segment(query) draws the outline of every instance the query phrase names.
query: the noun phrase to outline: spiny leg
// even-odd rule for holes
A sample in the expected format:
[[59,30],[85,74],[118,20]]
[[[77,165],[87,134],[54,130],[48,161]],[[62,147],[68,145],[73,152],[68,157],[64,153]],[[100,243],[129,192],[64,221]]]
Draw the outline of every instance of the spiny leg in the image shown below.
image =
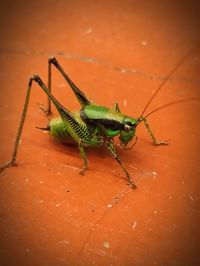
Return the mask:
[[[47,94],[47,107],[45,108],[46,107],[42,104],[39,105],[39,108],[44,112],[46,116],[50,116],[52,113],[51,105],[51,101],[49,97],[48,96]],[[50,93],[51,93],[51,87],[52,81],[51,83],[52,77],[51,79],[52,73],[51,65],[48,60],[48,83],[47,87]]]
[[61,107],[55,98],[51,94],[48,89],[43,83],[39,77],[40,76],[34,76],[29,79],[25,101],[23,109],[21,118],[17,132],[17,134],[14,146],[12,155],[11,160],[2,165],[0,165],[0,172],[1,172],[5,169],[11,166],[16,165],[16,159],[20,141],[21,136],[23,129],[24,124],[27,112],[30,96],[32,86],[32,82],[35,81],[36,81],[45,92],[51,100],[52,101],[53,101],[59,112],[61,108]]
[[84,165],[80,172],[80,174],[84,175],[85,172],[88,168],[88,162],[87,157],[82,144],[82,139],[81,141],[80,139],[79,144],[80,155],[83,161]]
[[132,189],[136,189],[137,187],[133,181],[132,180],[128,172],[123,164],[120,159],[116,152],[116,150],[114,146],[113,142],[108,141],[110,142],[107,143],[107,147],[109,151],[116,160],[119,163],[123,170],[125,174],[128,179],[129,184],[130,184]]
[[53,103],[58,111],[62,119],[66,122],[68,130],[69,133],[74,140],[75,142],[79,143],[80,139],[81,139],[83,143],[88,144],[97,145],[97,146],[102,144],[102,139],[97,136],[91,133],[88,127],[82,123],[78,123],[80,122],[74,117],[74,114],[61,105],[57,100],[50,92],[43,82],[39,76],[34,76],[34,81],[37,82],[42,89],[47,95]]
[[[50,94],[51,92],[51,78],[52,74],[51,65],[48,60],[48,87]],[[51,106],[51,101],[49,97],[47,95],[47,108],[46,112],[48,116],[49,115],[52,113]]]
[[0,166],[0,172],[1,172],[5,169],[11,166],[16,165],[16,158],[20,141],[20,139],[22,132],[26,116],[29,102],[31,89],[32,83],[32,77],[29,81],[26,96],[25,101],[21,118],[20,123],[18,129],[16,138],[13,151],[11,160]]
[[128,146],[122,146],[124,145],[120,143],[119,146],[121,148],[127,150],[131,150],[137,143],[138,138],[135,134],[135,140],[132,144],[127,147]]
[[[76,86],[65,72],[55,57],[50,57],[48,61],[48,88],[51,93],[51,82],[52,72],[51,68],[52,64],[54,65],[63,76],[73,91],[82,107],[83,107],[86,105],[92,104],[91,103],[84,93]],[[51,111],[51,101],[48,97],[47,104],[47,109],[46,111],[48,115]]]
[[145,126],[146,127],[148,132],[149,132],[150,136],[152,139],[154,144],[157,145],[168,145],[168,141],[157,141],[157,140],[154,135],[150,128],[148,123],[146,119],[147,118],[143,118],[142,116],[141,120],[144,122]]
[[[2,165],[0,165],[0,172],[1,172],[5,169],[11,166],[17,165],[16,164],[16,159],[19,146],[21,136],[23,129],[24,124],[27,113],[29,101],[30,100],[30,96],[32,85],[33,80],[35,80],[37,83],[37,77],[39,76],[34,76],[29,79],[26,96],[22,113],[21,118],[17,132],[17,133],[14,146],[12,155],[11,160]],[[46,92],[48,95],[48,90],[46,87]]]
[[[42,89],[47,95],[54,104],[63,120],[68,124],[68,129],[72,132],[74,133],[79,132],[82,134],[81,129],[83,128],[79,124],[74,118],[71,112],[69,111],[59,103],[42,81],[40,77],[36,75],[34,75],[34,76],[30,78],[28,85],[26,97],[22,114],[14,146],[12,157],[12,159],[6,163],[0,166],[0,172],[4,170],[6,168],[16,164],[16,158],[18,150],[20,139],[22,132],[27,112],[30,96],[30,94],[32,86],[32,82],[35,81]],[[87,128],[84,128],[84,137],[88,140],[86,141],[91,140],[92,136]],[[77,133],[73,138],[77,143],[79,139],[80,141],[80,138]],[[93,143],[94,141],[97,145],[99,143],[99,139],[93,138]]]

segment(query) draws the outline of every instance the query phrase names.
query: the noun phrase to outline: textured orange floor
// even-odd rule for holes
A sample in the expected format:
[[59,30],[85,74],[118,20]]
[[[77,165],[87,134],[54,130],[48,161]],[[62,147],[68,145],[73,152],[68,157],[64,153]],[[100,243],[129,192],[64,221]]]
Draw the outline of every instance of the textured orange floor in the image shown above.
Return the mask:
[[[138,142],[134,149],[127,151],[118,150],[121,158],[138,186],[138,190],[131,190],[120,168],[105,149],[88,149],[89,169],[85,177],[78,174],[82,164],[77,148],[58,145],[46,134],[34,127],[46,125],[47,121],[37,104],[47,102],[42,90],[34,85],[27,118],[18,155],[18,166],[7,169],[0,175],[0,265],[41,266],[74,265],[95,265],[99,266],[158,265],[200,265],[199,248],[200,244],[199,207],[200,169],[199,163],[200,147],[199,121],[200,101],[190,101],[164,109],[149,117],[149,122],[156,136],[161,139],[170,139],[170,146],[154,147],[143,125],[138,128]],[[155,90],[181,57],[195,45],[199,39],[199,8],[194,1],[100,1],[45,1],[22,1],[1,3],[0,13],[1,31],[0,54],[1,61],[0,82],[0,163],[4,162],[10,158],[24,100],[28,79],[34,73],[40,74],[43,80],[47,82],[47,58],[52,55],[56,57],[73,80],[93,101],[99,104],[112,107],[114,102],[118,102],[123,112],[134,117],[138,117]],[[200,48],[198,47],[167,83],[152,103],[147,112],[166,103],[193,97],[200,97]],[[70,110],[78,109],[79,105],[64,80],[57,72],[53,70],[53,84],[55,96]]]

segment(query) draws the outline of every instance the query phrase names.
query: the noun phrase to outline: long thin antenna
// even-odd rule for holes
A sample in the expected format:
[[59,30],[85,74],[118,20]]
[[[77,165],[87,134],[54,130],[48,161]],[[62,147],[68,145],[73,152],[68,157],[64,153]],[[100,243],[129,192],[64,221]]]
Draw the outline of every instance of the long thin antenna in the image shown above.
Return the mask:
[[178,63],[169,73],[166,77],[161,83],[158,87],[157,89],[148,102],[141,114],[139,118],[141,118],[152,101],[161,89],[169,79],[174,73],[183,63],[193,52],[199,45],[200,43],[199,41],[191,50],[182,57]]
[[173,105],[180,103],[187,102],[187,101],[191,101],[195,100],[200,101],[200,98],[192,97],[190,98],[179,100],[166,104],[155,109],[149,113],[144,117],[140,117],[139,123],[137,124],[141,123],[141,122],[152,114],[160,110],[170,106]]

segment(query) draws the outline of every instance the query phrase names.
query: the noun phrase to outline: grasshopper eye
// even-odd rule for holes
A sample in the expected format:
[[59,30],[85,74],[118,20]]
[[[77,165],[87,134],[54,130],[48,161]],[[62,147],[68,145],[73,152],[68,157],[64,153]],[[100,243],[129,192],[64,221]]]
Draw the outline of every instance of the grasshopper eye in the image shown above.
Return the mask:
[[128,132],[130,131],[131,127],[130,125],[126,124],[124,126],[124,130]]

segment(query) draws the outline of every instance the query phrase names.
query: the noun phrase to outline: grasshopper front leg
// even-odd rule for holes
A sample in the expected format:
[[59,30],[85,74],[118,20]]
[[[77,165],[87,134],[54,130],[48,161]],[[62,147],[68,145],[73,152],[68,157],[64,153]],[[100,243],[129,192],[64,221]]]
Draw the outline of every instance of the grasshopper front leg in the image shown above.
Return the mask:
[[109,141],[107,143],[107,147],[109,151],[111,154],[120,165],[122,168],[125,174],[128,179],[128,181],[132,189],[136,189],[137,187],[131,178],[131,177],[123,164],[120,159],[119,156],[118,156],[115,148],[113,142]]
[[157,145],[168,145],[168,141],[158,141],[155,137],[152,131],[149,126],[148,122],[147,122],[146,118],[141,117],[143,118],[140,119],[144,122],[145,127],[146,127],[149,134],[152,139],[154,144]]

